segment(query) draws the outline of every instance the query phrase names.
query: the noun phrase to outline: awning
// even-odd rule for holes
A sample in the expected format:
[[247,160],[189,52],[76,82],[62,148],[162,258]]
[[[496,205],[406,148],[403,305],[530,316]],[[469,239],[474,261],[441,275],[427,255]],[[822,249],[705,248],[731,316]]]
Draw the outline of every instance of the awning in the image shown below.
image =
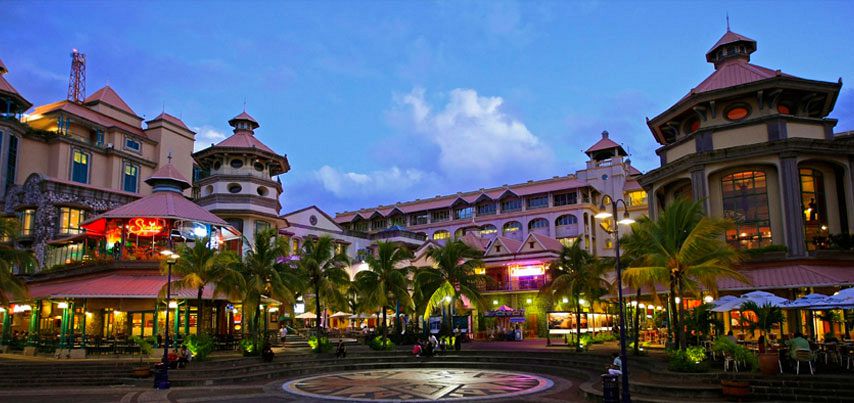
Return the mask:
[[[153,299],[158,297],[161,289],[166,283],[167,277],[163,275],[153,274],[138,274],[114,273],[100,276],[91,276],[32,283],[28,284],[29,295],[31,299],[70,298],[114,298],[137,299]],[[197,299],[197,290],[177,290],[172,288],[172,298],[179,299]],[[213,286],[207,286],[203,291],[203,299],[213,299]],[[173,281],[177,280],[173,275]]]

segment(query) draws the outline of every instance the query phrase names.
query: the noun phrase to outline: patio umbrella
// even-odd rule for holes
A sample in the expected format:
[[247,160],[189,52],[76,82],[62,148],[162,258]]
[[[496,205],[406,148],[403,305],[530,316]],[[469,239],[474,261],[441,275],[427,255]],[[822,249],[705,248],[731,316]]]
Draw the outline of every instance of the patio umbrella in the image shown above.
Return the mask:
[[732,296],[724,296],[714,301],[714,306],[710,311],[717,312],[728,312],[737,309],[743,302],[740,297]]
[[316,319],[316,315],[314,313],[310,312],[305,312],[305,313],[298,315],[294,318],[299,319]]
[[340,311],[335,313],[330,316],[331,318],[348,317],[352,316],[353,315]]
[[762,291],[754,291],[749,293],[743,294],[740,298],[742,302],[746,302],[751,301],[755,303],[760,306],[768,304],[772,306],[779,307],[785,307],[785,304],[790,303],[787,299],[780,297],[768,292]]
[[515,310],[513,308],[506,305],[502,305],[496,309],[497,311],[508,312]]
[[809,308],[815,310],[834,309],[854,309],[854,293],[844,293],[840,292],[834,295],[829,296],[820,303]]
[[829,297],[825,295],[817,293],[812,293],[798,299],[789,302],[784,305],[783,308],[796,309],[812,308],[812,307],[824,304],[826,299]]

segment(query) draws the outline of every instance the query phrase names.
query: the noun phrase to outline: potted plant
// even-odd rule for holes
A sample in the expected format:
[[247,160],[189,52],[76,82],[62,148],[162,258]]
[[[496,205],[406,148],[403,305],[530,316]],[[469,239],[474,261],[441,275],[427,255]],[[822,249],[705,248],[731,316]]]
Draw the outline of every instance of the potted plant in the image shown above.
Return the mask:
[[[737,344],[732,340],[725,336],[720,336],[715,341],[712,348],[716,352],[728,355],[734,359],[738,363],[743,363],[745,370],[755,370],[758,366],[755,356],[747,349]],[[734,379],[725,379],[721,379],[722,392],[725,397],[740,400],[750,395],[751,391],[749,381]]]
[[761,306],[752,301],[747,301],[739,308],[745,318],[744,312],[749,311],[753,312],[755,319],[748,320],[752,331],[760,330],[759,357],[758,364],[760,372],[764,375],[773,375],[777,373],[779,356],[777,352],[773,351],[766,351],[767,343],[767,335],[771,330],[775,323],[782,323],[785,319],[781,308],[766,303]]
[[140,348],[140,357],[139,366],[132,369],[132,377],[143,378],[150,376],[150,369],[148,365],[144,365],[143,362],[144,357],[149,357],[152,351],[152,346],[150,342],[144,338],[138,336],[134,336],[130,339]]

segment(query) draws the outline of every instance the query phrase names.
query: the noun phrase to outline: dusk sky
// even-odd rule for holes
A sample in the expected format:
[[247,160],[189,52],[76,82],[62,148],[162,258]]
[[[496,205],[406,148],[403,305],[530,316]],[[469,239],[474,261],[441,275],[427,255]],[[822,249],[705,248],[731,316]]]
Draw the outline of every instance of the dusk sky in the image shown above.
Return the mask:
[[835,82],[841,76],[844,86],[832,116],[840,120],[837,131],[854,129],[854,29],[854,5],[850,2],[741,1],[737,2],[503,2],[303,1],[249,2],[10,2],[0,5],[0,58],[11,71],[5,77],[36,106],[65,98],[72,47],[87,55],[88,95],[108,82],[138,114],[150,119],[164,110],[183,119],[197,133],[197,150],[230,135],[228,120],[245,109],[261,123],[256,137],[290,159],[292,170],[284,176],[283,213],[315,203],[329,213],[568,174],[584,167],[584,150],[606,130],[631,153],[634,165],[643,171],[657,167],[656,145],[644,119],[664,111],[714,70],[703,55],[725,31],[727,12],[734,31],[759,41],[752,63],[804,78]]

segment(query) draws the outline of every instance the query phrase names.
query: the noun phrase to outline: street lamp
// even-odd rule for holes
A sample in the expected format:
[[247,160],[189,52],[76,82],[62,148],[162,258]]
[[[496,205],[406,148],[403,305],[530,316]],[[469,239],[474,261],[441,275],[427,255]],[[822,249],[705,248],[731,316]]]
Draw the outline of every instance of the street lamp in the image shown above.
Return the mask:
[[[167,306],[165,317],[165,334],[162,360],[163,366],[163,378],[158,381],[158,379],[155,380],[156,384],[154,385],[159,389],[168,389],[170,386],[168,379],[168,373],[169,363],[168,358],[169,336],[169,315],[171,306]],[[171,305],[171,276],[172,268],[179,256],[179,255],[167,249],[164,250],[160,253],[165,256],[168,269],[167,272],[167,282],[166,301]]]
[[[621,276],[622,270],[620,259],[620,246],[619,225],[632,225],[635,221],[629,215],[626,202],[621,199],[615,199],[608,195],[603,195],[602,200],[599,206],[599,212],[593,216],[601,220],[618,216],[618,206],[621,202],[623,206],[623,216],[611,230],[605,230],[610,234],[614,235],[615,241],[614,245],[616,262],[615,264],[619,306],[620,318],[620,335],[619,339],[622,380],[622,402],[625,403],[631,402],[629,387],[629,374],[626,350],[626,333],[625,308],[623,302],[623,292]],[[609,212],[606,203],[606,198],[610,203],[611,212]]]

